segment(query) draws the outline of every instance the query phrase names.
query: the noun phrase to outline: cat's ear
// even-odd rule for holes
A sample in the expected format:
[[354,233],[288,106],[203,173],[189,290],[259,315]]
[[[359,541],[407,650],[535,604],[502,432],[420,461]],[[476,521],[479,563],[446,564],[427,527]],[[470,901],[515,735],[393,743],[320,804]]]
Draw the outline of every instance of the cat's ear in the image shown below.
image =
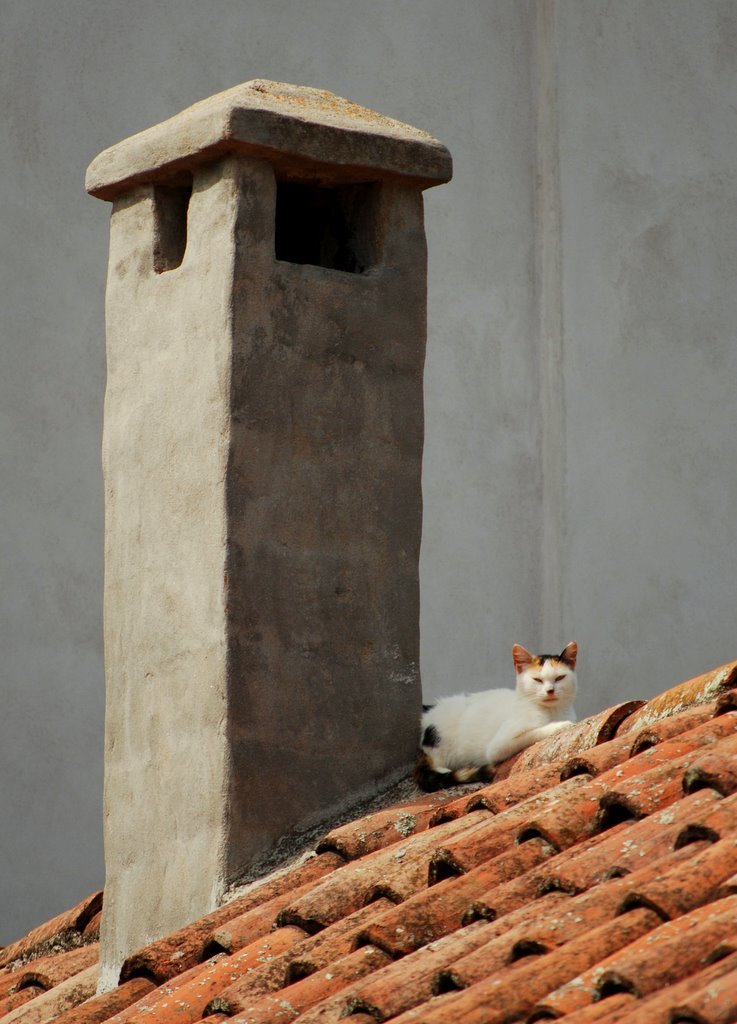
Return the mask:
[[577,656],[577,643],[574,640],[565,647],[560,656],[560,661],[566,664],[573,670],[575,669]]
[[526,670],[534,660],[534,655],[518,644],[513,644],[512,652],[515,669],[518,674]]

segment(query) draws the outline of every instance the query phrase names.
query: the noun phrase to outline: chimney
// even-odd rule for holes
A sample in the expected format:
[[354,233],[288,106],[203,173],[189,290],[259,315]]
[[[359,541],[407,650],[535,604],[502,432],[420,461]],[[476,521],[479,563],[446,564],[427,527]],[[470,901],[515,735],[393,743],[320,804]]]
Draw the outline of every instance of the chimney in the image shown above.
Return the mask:
[[103,447],[106,502],[105,585],[106,734],[105,811],[106,887],[102,958],[103,986],[114,985],[123,959],[145,943],[213,909],[227,890],[283,837],[326,818],[351,797],[373,791],[413,759],[420,702],[418,596],[423,428],[422,381],[426,325],[426,255],[421,190],[450,179],[452,160],[433,137],[321,90],[254,80],[208,99],[100,154],[87,171],[87,190],[112,204],[106,319],[108,370]]

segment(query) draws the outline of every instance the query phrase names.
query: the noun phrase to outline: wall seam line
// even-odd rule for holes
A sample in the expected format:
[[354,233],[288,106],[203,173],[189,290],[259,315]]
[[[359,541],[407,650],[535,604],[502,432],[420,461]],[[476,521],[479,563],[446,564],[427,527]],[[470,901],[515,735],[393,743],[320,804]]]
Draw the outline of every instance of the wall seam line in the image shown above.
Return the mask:
[[540,620],[545,644],[565,642],[563,632],[566,627],[564,577],[565,498],[565,418],[563,366],[564,327],[562,287],[562,254],[557,65],[555,0],[535,0],[533,54],[534,139],[535,153],[534,218],[535,271],[540,375],[541,538],[541,571],[542,575]]

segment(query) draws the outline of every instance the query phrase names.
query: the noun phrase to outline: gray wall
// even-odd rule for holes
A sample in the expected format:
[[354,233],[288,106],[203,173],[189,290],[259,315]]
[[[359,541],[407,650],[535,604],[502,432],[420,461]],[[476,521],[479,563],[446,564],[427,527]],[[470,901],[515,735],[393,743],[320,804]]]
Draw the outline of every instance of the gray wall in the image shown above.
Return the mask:
[[540,0],[375,0],[370,4],[336,0],[178,1],[4,0],[0,16],[2,246],[0,494],[1,666],[0,779],[0,944],[66,907],[103,882],[101,824],[103,683],[101,634],[102,512],[99,441],[104,380],[103,309],[109,209],[83,193],[84,167],[101,149],[217,90],[259,76],[320,86],[433,132],[453,151],[454,183],[425,194],[430,257],[422,580],[423,677],[428,695],[510,681],[510,643],[551,648],[575,637],[581,646],[582,714],[629,696],[646,695],[735,656],[733,587],[737,558],[731,523],[737,488],[732,385],[737,370],[735,69],[737,8],[732,2],[679,0]]

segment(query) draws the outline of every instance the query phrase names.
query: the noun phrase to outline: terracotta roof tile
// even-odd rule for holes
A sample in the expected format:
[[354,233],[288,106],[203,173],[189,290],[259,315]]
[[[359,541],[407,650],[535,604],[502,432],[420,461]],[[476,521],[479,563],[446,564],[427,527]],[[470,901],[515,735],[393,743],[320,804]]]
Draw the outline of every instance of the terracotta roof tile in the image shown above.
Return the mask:
[[530,806],[530,812],[521,824],[516,837],[520,843],[535,836],[541,836],[558,850],[564,850],[593,835],[598,829],[597,817],[602,796],[606,793],[606,787],[601,784],[598,778],[593,779],[587,776],[574,776],[545,793],[548,799],[540,802],[539,809]]
[[[247,976],[272,963],[274,959],[301,940],[305,934],[298,928],[284,928],[270,933],[231,956],[214,958],[207,963],[185,984],[178,986],[172,993],[167,989],[159,990],[146,997],[147,1019],[154,1019],[160,1023],[193,1024],[210,1012],[210,1004],[226,986],[230,986],[238,977]],[[137,1003],[110,1019],[116,1024],[136,1020],[141,1013],[141,1005]]]
[[318,852],[333,850],[338,852],[347,860],[352,860],[388,846],[427,828],[438,808],[447,805],[447,798],[443,794],[431,793],[412,802],[381,810],[359,820],[331,830],[320,842],[317,847]]
[[40,986],[30,984],[26,987],[0,998],[0,1017],[3,1017],[10,1012],[46,990]]
[[233,1019],[250,1024],[267,1024],[273,1020],[288,1022],[293,1020],[310,1008],[363,978],[378,971],[390,962],[389,956],[371,946],[365,946],[337,959],[329,965],[288,986],[288,988],[258,996],[244,1006]]
[[89,922],[102,908],[102,890],[94,893],[67,911],[34,929],[22,938],[0,950],[0,968],[22,957],[27,957],[43,946],[61,937],[69,939],[72,934],[81,935]]
[[700,907],[688,914],[664,923],[625,948],[607,957],[545,999],[543,1003],[545,1008],[561,1014],[619,991],[626,991],[641,997],[689,976],[709,963],[719,951],[732,952],[737,948],[737,896]]
[[[628,993],[619,993],[597,1003],[590,1004],[577,1011],[564,1015],[565,1024],[615,1024],[626,1019],[634,1007],[640,1007],[640,1000]],[[533,1012],[527,1019],[530,1022],[558,1018],[557,1014],[548,1014],[543,1010]]]
[[676,804],[637,822],[624,822],[600,834],[587,844],[582,844],[553,859],[540,870],[538,885],[542,887],[555,887],[571,892],[579,892],[614,875],[630,872],[650,858],[656,857],[668,852],[678,840],[686,824],[706,820],[713,812],[720,799],[713,790],[698,792]]
[[95,994],[98,976],[98,964],[86,968],[47,991],[42,992],[30,1001],[8,1013],[3,1019],[3,1024],[44,1024],[58,1017],[67,1010],[84,1002]]
[[[726,798],[714,801],[712,806],[707,814],[698,813],[690,815],[680,831],[676,840],[676,845],[685,845],[700,838],[708,838],[714,841],[720,838],[725,838],[737,831],[737,793]],[[716,790],[698,790],[680,802],[681,806],[688,806],[688,799],[695,797],[702,793],[716,793]]]
[[18,976],[17,972],[18,966],[16,969],[6,968],[0,970],[0,999],[9,994],[17,986]]
[[[291,983],[327,967],[337,959],[348,955],[356,946],[358,937],[375,915],[379,914],[389,905],[387,900],[381,899],[369,906],[361,909],[312,936],[304,936],[293,944],[287,953],[272,958],[259,968],[223,987],[218,995],[207,1004],[207,1011],[222,1011],[231,1015],[241,1013],[248,1007],[256,996],[283,988]],[[288,926],[269,934],[276,935],[281,931],[298,931]]]
[[702,1021],[725,1024],[737,1019],[737,954],[732,954],[677,983],[631,1005],[622,1019],[629,1024],[659,1024],[663,1021],[684,1020],[692,1023]]
[[335,853],[323,853],[291,869],[280,873],[253,887],[241,897],[229,903],[215,911],[140,950],[125,961],[121,973],[121,981],[139,975],[152,976],[161,982],[173,977],[200,961],[214,931],[234,918],[281,896],[290,899],[296,888],[319,879],[343,863],[343,859]]
[[313,892],[315,881],[308,881],[288,892],[279,894],[266,902],[234,917],[210,933],[208,942],[202,954],[220,949],[226,952],[234,952],[268,932],[283,910],[302,896]]
[[105,993],[91,998],[79,1005],[68,1010],[55,1020],[55,1024],[100,1024],[143,998],[156,988],[155,983],[147,979],[141,978],[132,979]]
[[559,768],[559,775],[562,780],[581,774],[588,774],[593,777],[605,772],[627,760],[631,756],[634,740],[632,735],[625,734],[569,758]]
[[351,862],[333,872],[308,895],[292,902],[280,915],[280,922],[298,924],[311,931],[331,923],[362,906],[377,895],[390,891],[394,900],[405,898],[426,883],[429,861],[437,845],[445,838],[461,835],[483,825],[491,816],[490,811],[481,810],[449,822]]
[[544,956],[535,956],[510,964],[490,977],[459,992],[437,997],[435,1004],[395,1018],[397,1024],[420,1020],[429,1024],[449,1024],[461,1021],[465,1024],[499,1024],[525,1016],[547,992],[577,976],[584,970],[656,928],[661,920],[651,911],[640,908],[611,920]]
[[395,961],[358,985],[352,986],[344,1001],[344,1010],[353,1012],[358,1008],[362,1008],[381,1020],[398,1014],[431,998],[435,993],[437,985],[445,970],[460,958],[488,942],[491,926],[485,922],[476,922],[444,937],[400,960]]
[[486,808],[496,814],[517,804],[531,796],[537,795],[543,790],[560,782],[560,774],[559,761],[526,771],[493,783],[478,790],[471,797],[467,793],[455,799],[440,805],[434,812],[430,820],[432,826],[458,817],[473,809]]
[[[636,878],[630,875],[627,879],[628,893],[623,905],[625,909],[632,906],[645,905],[655,910],[664,918],[671,919],[686,913],[705,903],[720,897],[724,883],[732,877],[737,869],[737,837],[730,837],[712,844],[703,841],[693,845],[683,846],[672,854],[657,861],[658,871],[651,877]],[[687,854],[685,858],[679,857],[683,853]]]
[[[692,848],[685,848],[656,859],[629,875],[609,880],[576,896],[553,892],[524,908],[528,912],[512,923],[509,915],[499,920],[501,934],[490,942],[488,947],[482,948],[460,960],[450,972],[458,987],[465,987],[475,983],[506,964],[522,958],[527,950],[542,953],[563,945],[580,934],[604,924],[619,913],[637,906],[647,906],[663,917],[661,908],[642,901],[631,901],[633,886],[639,891],[650,882],[660,879],[667,872],[676,872],[695,857]],[[506,921],[512,926],[503,928]]]
[[64,952],[32,960],[16,972],[17,979],[16,987],[21,988],[30,984],[36,985],[45,990],[49,989],[73,976],[85,968],[97,963],[99,956],[99,945],[94,943]]
[[[160,985],[154,984],[154,988],[149,990],[132,1003],[116,1011],[109,1019],[117,1024],[125,1024],[141,1016],[145,1019],[153,1019],[161,1000],[165,997],[172,997],[179,989],[188,985],[201,974],[210,969],[212,965],[223,962],[226,958],[224,953],[214,955],[209,961],[194,965],[173,978]],[[117,987],[121,987],[139,979],[130,979]]]
[[550,857],[554,851],[548,844],[538,840],[509,849],[498,857],[460,876],[446,879],[417,894],[378,917],[363,933],[364,939],[396,955],[404,955],[461,926],[475,899],[482,894],[520,876],[527,878],[531,868]]
[[737,737],[732,736],[720,743],[718,749],[707,751],[696,759],[687,769],[684,776],[684,788],[688,793],[700,788],[712,788],[726,796],[737,791]]
[[737,663],[732,663],[647,702],[616,706],[501,765],[492,785],[423,796],[332,830],[317,847],[318,854],[253,886],[218,910],[137,952],[125,963],[119,988],[98,997],[94,992],[94,944],[70,951],[50,940],[65,935],[73,946],[96,936],[98,904],[76,908],[9,947],[14,969],[0,967],[0,1024],[224,1024],[329,1024],[391,1021],[400,1024],[506,1024],[564,1016],[566,1024],[736,1021],[737,1010]]
[[737,687],[737,661],[733,661],[677,685],[645,703],[641,708],[626,718],[619,727],[619,732],[638,730],[655,722],[679,713],[693,706],[709,702],[717,698],[725,691]]
[[636,754],[647,748],[675,737],[701,724],[714,716],[717,710],[717,701],[712,701],[706,704],[697,705],[670,717],[659,720],[650,725],[643,726],[638,729],[624,731],[624,727],[627,723],[623,723],[623,730],[618,738],[625,741],[629,738],[632,743],[632,755]]

